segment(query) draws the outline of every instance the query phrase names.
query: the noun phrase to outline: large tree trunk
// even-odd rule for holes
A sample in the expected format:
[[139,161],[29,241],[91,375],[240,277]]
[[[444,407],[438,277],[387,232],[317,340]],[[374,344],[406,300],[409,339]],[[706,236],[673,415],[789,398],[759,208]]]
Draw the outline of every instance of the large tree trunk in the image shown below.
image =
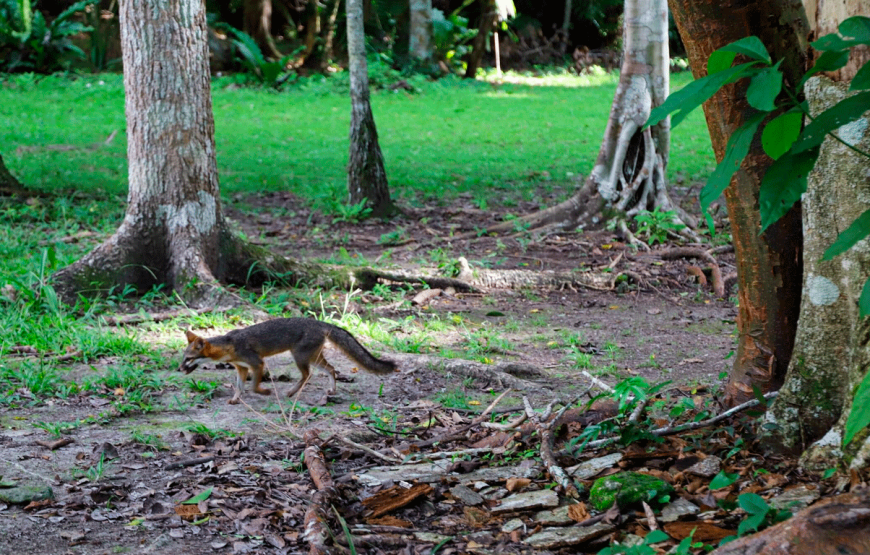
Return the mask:
[[215,155],[214,128],[211,102],[205,7],[203,0],[183,0],[161,4],[137,0],[126,0],[120,4],[120,17],[128,138],[129,189],[126,216],[116,233],[88,255],[54,275],[58,290],[66,301],[75,301],[78,292],[101,290],[130,283],[142,292],[157,284],[166,284],[196,305],[230,304],[236,300],[215,282],[221,280],[243,283],[252,275],[273,267],[292,271],[283,260],[274,260],[239,240],[229,228],[221,210]]
[[409,0],[410,14],[409,47],[409,52],[412,57],[422,61],[428,61],[432,55],[432,34],[433,32],[431,14],[432,8],[432,0]]
[[[738,348],[726,393],[729,404],[736,404],[751,398],[753,385],[767,392],[781,386],[792,352],[800,302],[800,278],[802,270],[800,206],[796,206],[785,216],[759,236],[760,216],[758,205],[759,185],[771,162],[757,139],[725,193],[738,267],[739,306],[738,327]],[[733,41],[751,35],[760,37],[775,60],[784,59],[782,67],[788,83],[796,83],[805,68],[807,24],[800,1],[794,0],[770,0],[760,3],[753,0],[670,0],[671,9],[688,54],[690,65],[696,78],[706,75],[706,60],[713,51]],[[739,83],[722,90],[703,106],[717,161],[722,161],[729,136],[754,113],[746,101],[746,83]]]
[[373,216],[378,217],[388,216],[396,210],[391,200],[385,170],[370,102],[363,23],[363,11],[362,0],[347,0],[347,30],[352,110],[350,130],[350,152],[348,166],[348,181],[349,203],[356,204],[365,201]]
[[476,77],[477,71],[480,67],[487,44],[489,36],[497,19],[498,13],[495,0],[480,0],[481,13],[478,22],[478,29],[477,33],[472,41],[472,49],[468,56],[466,70],[464,77],[472,79]]
[[[804,237],[805,263],[801,309],[795,349],[784,385],[777,400],[767,415],[764,443],[768,448],[798,453],[816,441],[802,456],[802,465],[814,469],[834,468],[843,457],[843,427],[851,409],[855,389],[870,367],[870,319],[859,317],[858,301],[864,281],[870,274],[870,249],[860,244],[831,261],[821,261],[822,255],[841,232],[870,207],[870,182],[865,177],[870,174],[870,161],[829,137],[823,144],[815,168],[809,175],[807,191],[804,196]],[[811,114],[815,115],[847,97],[848,83],[832,81],[825,77],[813,77],[806,85],[804,91],[809,102]],[[837,132],[842,139],[866,152],[870,149],[870,117],[839,128]],[[854,468],[870,466],[870,440],[852,442],[846,449]],[[848,80],[851,76],[842,71],[837,76]],[[858,439],[868,437],[865,431]]]
[[271,32],[272,4],[272,0],[244,0],[244,31],[253,38],[258,45],[265,56],[277,59],[281,59],[281,54],[278,50]]
[[[679,221],[693,227],[697,222],[672,202],[668,195],[665,171],[668,160],[670,129],[669,118],[647,129],[642,129],[652,109],[664,102],[669,90],[669,60],[666,0],[626,0],[624,14],[624,54],[620,77],[603,140],[593,169],[581,188],[569,200],[522,219],[532,228],[551,226],[572,229],[597,217],[605,207],[619,212],[622,218],[630,217],[643,210],[674,210]],[[500,231],[508,226],[490,227],[489,231]],[[506,222],[512,227],[516,222]],[[623,223],[623,231],[629,232]]]

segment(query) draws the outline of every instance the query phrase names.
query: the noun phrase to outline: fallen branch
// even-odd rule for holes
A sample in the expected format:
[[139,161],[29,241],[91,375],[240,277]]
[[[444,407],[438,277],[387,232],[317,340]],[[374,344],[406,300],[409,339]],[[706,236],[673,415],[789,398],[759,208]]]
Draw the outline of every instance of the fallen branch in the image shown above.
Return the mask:
[[[557,462],[553,451],[554,441],[554,428],[559,418],[555,418],[543,423],[544,415],[537,415],[528,399],[524,395],[523,400],[527,417],[541,433],[541,458],[546,466],[549,473],[563,488],[566,494],[575,499],[579,497],[579,492],[572,479]],[[548,416],[557,401],[553,401],[544,412]],[[573,402],[566,405],[567,406],[573,405]]]
[[[652,435],[661,437],[698,429],[705,427],[711,426],[728,418],[738,413],[752,408],[761,404],[758,399],[753,399],[736,406],[714,417],[704,420],[696,422],[691,422],[674,426],[655,429],[650,432]],[[619,439],[616,437],[610,437],[588,442],[584,448],[598,448],[611,444]],[[768,401],[774,399],[778,394],[778,392],[771,392],[764,395],[764,399]]]
[[215,456],[206,456],[204,457],[200,457],[178,461],[173,463],[170,463],[164,466],[164,470],[171,470],[193,466],[204,463],[211,462],[215,460]]
[[326,543],[328,536],[327,519],[328,509],[334,502],[337,497],[337,491],[332,481],[324,456],[318,445],[319,441],[316,431],[310,430],[303,435],[306,445],[304,452],[304,461],[313,482],[317,490],[312,497],[304,518],[305,525],[302,537],[309,545],[309,554],[314,555],[327,554],[331,552]]

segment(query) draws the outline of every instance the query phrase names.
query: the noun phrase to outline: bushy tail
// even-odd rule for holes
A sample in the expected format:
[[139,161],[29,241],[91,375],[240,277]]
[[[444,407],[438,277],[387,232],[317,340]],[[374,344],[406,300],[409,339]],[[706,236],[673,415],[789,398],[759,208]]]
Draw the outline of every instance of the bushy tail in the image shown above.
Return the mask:
[[386,374],[394,372],[398,366],[394,361],[385,359],[379,359],[374,356],[347,331],[339,327],[329,325],[328,340],[337,347],[347,356],[365,370],[377,374]]

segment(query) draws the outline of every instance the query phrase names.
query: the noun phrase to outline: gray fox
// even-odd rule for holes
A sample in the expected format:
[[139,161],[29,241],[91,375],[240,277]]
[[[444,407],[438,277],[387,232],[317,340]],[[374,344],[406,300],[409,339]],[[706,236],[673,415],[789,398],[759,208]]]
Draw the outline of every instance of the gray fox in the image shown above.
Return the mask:
[[362,368],[372,373],[383,374],[394,372],[398,366],[394,361],[376,358],[347,331],[335,325],[309,318],[281,318],[267,321],[211,338],[203,338],[188,330],[186,334],[188,342],[179,370],[189,374],[205,359],[232,364],[238,372],[237,389],[229,404],[237,404],[244,388],[244,382],[249,371],[253,372],[253,390],[259,394],[268,395],[272,391],[261,387],[265,363],[263,358],[290,350],[301,373],[301,379],[288,391],[288,396],[294,395],[310,379],[310,365],[320,366],[330,373],[330,395],[336,392],[335,369],[323,356],[322,352],[327,339]]

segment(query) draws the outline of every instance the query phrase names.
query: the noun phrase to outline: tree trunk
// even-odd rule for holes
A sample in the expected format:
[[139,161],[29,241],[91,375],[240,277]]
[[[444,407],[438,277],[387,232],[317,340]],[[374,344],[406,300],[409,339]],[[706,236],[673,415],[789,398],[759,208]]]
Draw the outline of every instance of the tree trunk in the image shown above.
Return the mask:
[[0,157],[0,195],[23,195],[27,194],[26,190],[16,178],[9,172],[4,163],[1,154]]
[[[842,430],[850,409],[854,392],[870,366],[870,320],[859,317],[858,302],[864,281],[870,273],[870,249],[860,245],[829,261],[821,261],[822,255],[841,232],[870,207],[870,183],[865,177],[870,174],[870,160],[828,137],[823,144],[815,168],[809,175],[807,191],[804,196],[804,238],[805,262],[802,304],[794,354],[780,395],[766,417],[766,422],[774,424],[765,434],[764,445],[782,451],[800,452],[813,442],[822,438],[803,454],[803,466],[822,470],[836,466],[842,458]],[[834,82],[824,77],[813,77],[806,85],[804,91],[809,102],[811,114],[815,115],[847,97],[848,83]],[[837,131],[841,138],[865,151],[870,150],[869,117],[842,127]],[[854,441],[846,450],[851,457],[860,446],[861,450],[851,464],[861,469],[870,463],[870,442]]]
[[349,202],[354,205],[364,201],[371,210],[371,215],[377,217],[390,216],[396,209],[390,198],[383,158],[378,142],[377,132],[371,108],[363,25],[363,8],[361,0],[347,0],[347,28],[351,97],[352,107],[350,131],[350,150],[348,166],[348,182]]
[[244,0],[244,31],[253,38],[260,48],[264,56],[276,59],[281,59],[281,54],[277,48],[271,33],[272,3],[271,0]]
[[[647,129],[641,129],[652,109],[664,101],[669,91],[669,60],[666,0],[626,0],[624,14],[624,54],[620,78],[602,143],[594,166],[583,186],[569,199],[557,205],[522,219],[532,229],[552,225],[567,229],[595,220],[605,207],[620,212],[622,217],[630,217],[643,210],[674,210],[677,220],[693,227],[697,222],[669,200],[665,171],[668,160],[670,129],[669,118]],[[499,231],[509,227],[495,226],[488,231]],[[623,224],[624,232],[634,239]],[[514,227],[514,221],[506,223]]]
[[[762,150],[760,141],[755,140],[741,168],[735,175],[725,193],[738,267],[739,307],[737,352],[726,391],[727,402],[732,405],[751,399],[753,385],[765,392],[780,387],[792,353],[800,303],[800,280],[802,270],[800,206],[796,206],[785,216],[760,235],[760,215],[758,207],[759,184],[771,161]],[[808,28],[801,4],[796,0],[768,0],[760,3],[752,0],[670,0],[671,9],[688,54],[690,65],[696,78],[705,75],[707,57],[715,50],[738,39],[751,35],[760,37],[775,60],[784,59],[783,66],[787,82],[796,83],[805,69]],[[746,82],[724,88],[703,106],[717,161],[722,161],[729,136],[754,113],[746,101]]]
[[321,61],[321,70],[325,71],[330,64],[336,59],[334,47],[334,43],[337,17],[339,11],[341,0],[334,0],[332,7],[326,22],[323,57]]
[[569,43],[569,37],[572,9],[572,0],[565,0],[563,21],[561,29],[562,35],[562,41],[560,47],[560,52],[563,56],[566,54]]
[[92,292],[129,284],[143,292],[160,283],[178,292],[194,306],[236,304],[236,299],[215,283],[219,279],[240,283],[261,276],[270,269],[293,272],[291,265],[241,241],[231,231],[222,214],[215,157],[214,125],[211,105],[205,5],[203,0],[183,0],[157,5],[141,0],[128,0],[120,4],[120,17],[128,138],[129,189],[126,216],[116,233],[92,252],[54,276],[58,292],[65,301],[74,302],[79,292]]
[[431,15],[432,7],[432,0],[409,0],[410,14],[409,52],[412,57],[422,61],[429,61],[432,55],[432,35],[433,31]]
[[468,56],[466,71],[464,77],[474,79],[481,64],[488,40],[489,35],[497,19],[497,8],[495,0],[480,0],[481,13],[478,22],[478,30],[472,42],[472,49]]

